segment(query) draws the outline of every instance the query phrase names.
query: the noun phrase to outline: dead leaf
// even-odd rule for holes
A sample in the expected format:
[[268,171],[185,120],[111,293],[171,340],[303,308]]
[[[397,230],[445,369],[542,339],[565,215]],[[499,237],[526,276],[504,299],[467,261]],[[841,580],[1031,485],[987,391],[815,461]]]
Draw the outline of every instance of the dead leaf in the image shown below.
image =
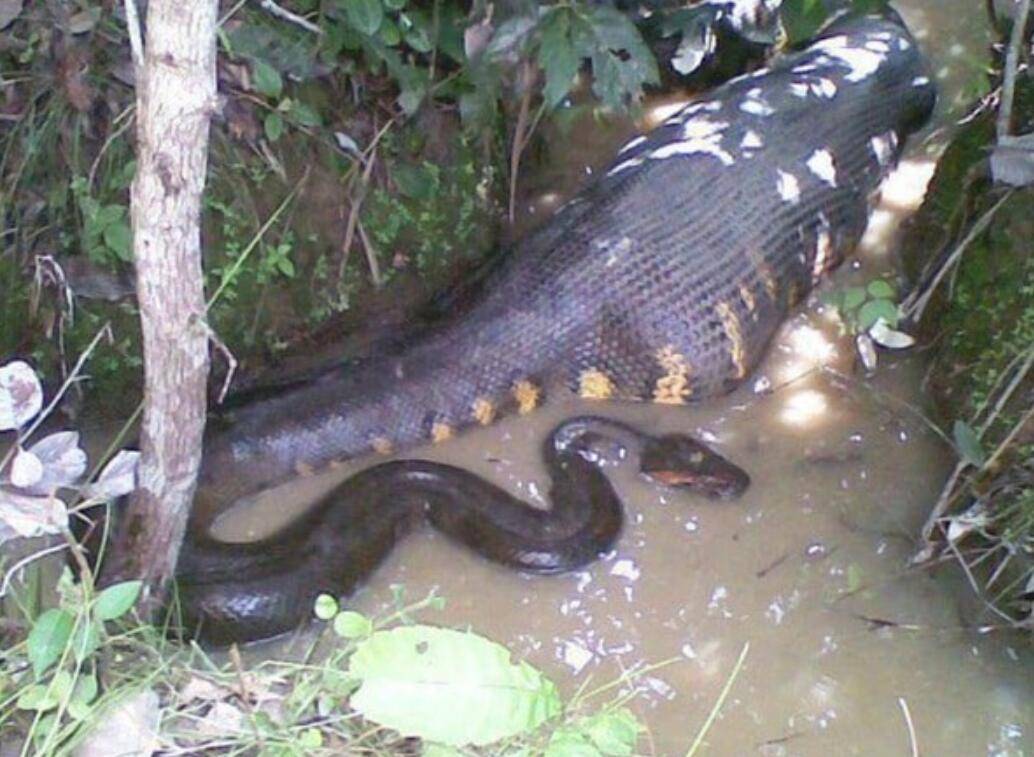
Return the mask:
[[25,495],[0,487],[0,543],[19,537],[30,537],[60,533],[68,525],[67,506],[60,498],[49,496],[42,497]]
[[890,349],[905,349],[915,345],[915,340],[910,334],[893,329],[880,317],[869,330],[868,333],[872,340],[881,346]]
[[113,457],[100,473],[96,481],[84,487],[84,495],[91,499],[110,500],[124,496],[132,492],[136,487],[136,479],[140,453],[132,450],[122,450]]
[[0,0],[0,31],[9,26],[20,14],[23,8],[23,0]]
[[20,428],[37,415],[42,408],[43,398],[43,389],[35,372],[25,361],[14,361],[0,367],[0,431],[6,431]]
[[96,720],[97,726],[91,730],[75,752],[75,757],[108,757],[112,755],[131,755],[135,757],[147,757],[155,752],[159,746],[158,729],[160,714],[160,704],[158,694],[151,690],[143,690],[120,701],[107,710]]
[[86,470],[88,462],[86,452],[79,447],[79,432],[64,431],[51,434],[34,444],[28,449],[41,461],[43,468],[42,476],[36,484],[29,488],[27,493],[45,495],[61,488],[75,486]]
[[12,462],[10,472],[10,483],[20,489],[27,489],[37,483],[43,477],[43,464],[35,454],[25,449],[19,449]]

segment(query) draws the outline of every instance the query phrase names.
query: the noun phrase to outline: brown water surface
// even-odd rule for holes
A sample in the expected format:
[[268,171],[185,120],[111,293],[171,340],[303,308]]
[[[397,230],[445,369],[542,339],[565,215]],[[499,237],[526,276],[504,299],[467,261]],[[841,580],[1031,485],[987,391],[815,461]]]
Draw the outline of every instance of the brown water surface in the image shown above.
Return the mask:
[[[815,297],[786,324],[764,364],[746,385],[726,398],[697,407],[605,405],[567,399],[529,417],[511,418],[445,445],[408,455],[444,460],[481,473],[535,502],[547,488],[537,458],[540,441],[558,421],[575,413],[603,413],[647,429],[696,433],[750,472],[754,484],[740,502],[718,503],[653,487],[625,469],[614,472],[627,506],[627,527],[614,553],[578,574],[546,578],[526,577],[487,563],[427,531],[405,541],[352,601],[356,609],[375,615],[391,606],[391,584],[403,583],[412,599],[434,589],[447,599],[447,611],[426,619],[455,627],[473,627],[543,668],[570,694],[590,678],[600,684],[638,666],[675,658],[674,662],[639,679],[632,705],[648,726],[655,754],[683,755],[713,704],[745,643],[750,645],[745,665],[707,739],[712,754],[817,755],[840,754],[909,754],[913,740],[923,755],[1030,755],[1034,741],[1034,656],[1027,641],[998,632],[971,631],[973,601],[959,574],[908,568],[916,534],[939,489],[950,454],[913,408],[923,408],[921,357],[882,356],[877,376],[867,380],[855,371],[852,342]],[[944,126],[965,100],[963,93],[976,79],[988,37],[981,4],[972,0],[909,0],[903,12],[931,58],[943,95],[935,126]],[[822,289],[865,281],[889,269],[899,222],[915,207],[932,170],[931,148],[914,144],[875,214],[858,260],[842,269]],[[582,131],[562,165],[555,164],[544,174],[561,197],[612,153],[615,135],[604,131],[593,145]],[[254,515],[246,531],[270,528],[265,515]],[[540,213],[559,200],[547,195],[535,206]]]

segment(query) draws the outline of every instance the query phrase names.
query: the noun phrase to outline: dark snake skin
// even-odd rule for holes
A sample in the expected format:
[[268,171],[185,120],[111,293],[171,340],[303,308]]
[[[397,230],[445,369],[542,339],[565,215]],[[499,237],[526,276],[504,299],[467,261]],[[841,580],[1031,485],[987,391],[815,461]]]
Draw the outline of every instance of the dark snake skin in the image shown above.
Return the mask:
[[[489,423],[505,410],[530,411],[557,385],[565,383],[586,397],[682,403],[730,391],[752,371],[788,310],[852,249],[865,227],[871,195],[899,156],[905,137],[927,119],[936,96],[915,42],[893,12],[883,15],[841,18],[803,51],[784,56],[772,67],[729,82],[679,112],[649,134],[630,141],[605,173],[516,249],[463,316],[447,321],[417,342],[351,370],[243,407],[233,413],[229,427],[209,436],[189,534],[195,544],[203,540],[213,519],[235,502],[277,484],[374,451],[387,452],[447,438],[466,425]],[[179,571],[191,572],[189,544]]]
[[622,505],[600,465],[638,460],[640,472],[659,483],[692,488],[718,498],[737,498],[750,483],[746,474],[693,439],[678,435],[649,437],[618,421],[588,416],[567,420],[550,433],[541,453],[550,480],[549,511],[531,507],[500,488],[464,470],[443,464],[416,460],[391,461],[361,471],[282,532],[257,542],[230,544],[199,536],[188,540],[181,553],[177,581],[185,628],[208,643],[226,644],[270,637],[295,628],[310,614],[319,593],[347,595],[381,563],[404,533],[423,522],[494,561],[527,572],[550,574],[582,567],[611,549],[620,532],[623,519]]

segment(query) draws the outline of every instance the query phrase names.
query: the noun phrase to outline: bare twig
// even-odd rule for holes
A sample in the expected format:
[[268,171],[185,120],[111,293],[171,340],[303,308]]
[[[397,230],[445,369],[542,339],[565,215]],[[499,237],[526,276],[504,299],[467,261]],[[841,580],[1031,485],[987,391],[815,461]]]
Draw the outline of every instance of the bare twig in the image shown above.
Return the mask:
[[696,754],[725,701],[735,680],[738,676],[746,659],[750,646],[749,642],[745,642],[737,661],[716,701],[703,725],[697,734],[691,746],[687,752],[685,757],[692,757]]
[[997,211],[1013,195],[1013,190],[1009,190],[987,211],[981,216],[940,267],[932,279],[924,289],[913,292],[902,304],[903,313],[914,322],[918,321],[944,276],[956,264],[970,244],[982,233],[986,230]]
[[520,104],[511,150],[510,161],[508,220],[512,225],[515,217],[516,187],[521,157],[530,139],[542,111],[529,123],[531,98],[534,92],[534,82],[535,70],[529,60],[523,66],[520,79],[524,89]]
[[914,725],[908,705],[904,697],[898,697],[898,703],[903,713],[907,728],[909,737],[910,749],[911,757],[919,757],[919,753]]
[[996,132],[999,141],[1009,136],[1011,130],[1012,110],[1018,61],[1020,48],[1023,43],[1030,6],[1030,0],[1020,0],[1017,7],[1005,60],[1003,78],[1001,102],[998,115]]
[[[359,188],[352,193],[351,201],[344,239],[341,246],[342,256],[338,272],[338,280],[343,280],[346,267],[354,239],[360,210],[365,198],[376,157],[376,151],[380,140],[395,123],[395,119],[391,119],[378,131],[360,157],[364,167]],[[354,186],[355,179],[353,174],[352,186]]]
[[198,319],[208,338],[218,351],[223,355],[227,362],[227,372],[216,400],[217,404],[221,404],[225,398],[231,383],[233,377],[239,364],[233,353],[206,321]]
[[373,283],[376,288],[380,288],[383,283],[378,260],[377,259],[376,252],[367,236],[364,226],[360,220],[357,224],[360,239],[363,246]]
[[318,25],[280,6],[272,0],[259,0],[260,7],[267,12],[276,17],[298,26],[308,31],[318,35],[322,35],[323,31]]
[[59,543],[30,554],[17,561],[6,570],[2,583],[0,583],[0,597],[5,596],[10,589],[10,584],[21,570],[28,565],[37,560],[68,548],[68,544],[64,543]]
[[124,0],[127,29],[130,42],[131,53],[137,82],[139,84],[144,65],[143,44],[139,14],[135,0]]
[[135,104],[126,107],[111,123],[117,123],[121,120],[122,122],[115,131],[111,132],[105,140],[100,149],[90,168],[87,179],[87,188],[92,190],[95,177],[100,161],[114,142],[133,125],[134,121],[133,114],[135,110]]
[[[19,434],[19,442],[22,442],[33,434],[38,427],[55,408],[67,390],[79,375],[85,363],[93,353],[102,338],[106,337],[110,340],[112,336],[109,322],[100,328],[84,351],[80,355],[70,374],[55,394],[51,401],[36,418],[30,426]],[[13,453],[13,447],[0,464],[0,469],[6,465]]]
[[[1014,392],[1034,365],[1034,345],[1028,349],[1028,353],[1022,366],[1017,372],[1007,387],[998,398],[991,412],[979,428],[978,435],[982,437],[985,432],[998,417]],[[1024,354],[1019,353],[1018,358]]]
[[[970,464],[965,461],[959,461],[956,465],[944,486],[941,494],[922,529],[922,537],[929,547],[933,532],[938,522],[962,490],[956,491],[955,485],[962,472]],[[1034,406],[1032,406],[1014,426],[981,466],[981,470],[989,470],[997,460],[1012,443],[1026,425],[1034,416]],[[994,418],[990,418],[985,425],[989,425]]]

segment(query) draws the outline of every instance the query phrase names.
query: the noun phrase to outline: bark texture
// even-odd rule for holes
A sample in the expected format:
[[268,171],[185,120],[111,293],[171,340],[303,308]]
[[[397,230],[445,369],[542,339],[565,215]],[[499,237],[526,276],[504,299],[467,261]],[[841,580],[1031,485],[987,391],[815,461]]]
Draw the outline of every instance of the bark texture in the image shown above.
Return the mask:
[[138,296],[142,322],[145,371],[145,400],[141,439],[142,455],[138,489],[130,504],[115,546],[115,561],[107,580],[137,577],[146,580],[145,611],[157,607],[174,569],[194,491],[201,458],[209,363],[200,246],[201,197],[206,177],[209,125],[216,101],[216,44],[217,0],[149,0],[143,66],[137,70],[137,171],[132,187],[132,215]]

